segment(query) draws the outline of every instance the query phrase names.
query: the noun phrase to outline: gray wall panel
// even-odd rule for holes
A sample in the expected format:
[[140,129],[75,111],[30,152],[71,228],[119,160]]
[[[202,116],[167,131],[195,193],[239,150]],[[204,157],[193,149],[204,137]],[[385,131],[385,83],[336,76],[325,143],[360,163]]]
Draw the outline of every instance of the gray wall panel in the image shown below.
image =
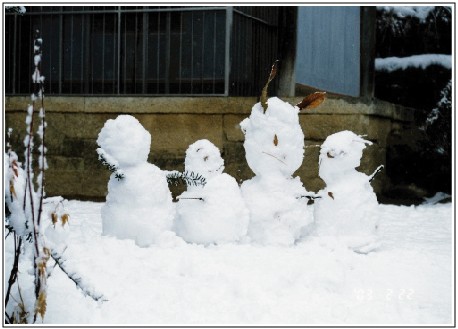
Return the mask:
[[317,7],[301,6],[298,11],[298,24],[296,68],[296,82],[312,86],[322,90],[354,96],[359,96],[360,90],[360,7],[333,7],[327,6]]

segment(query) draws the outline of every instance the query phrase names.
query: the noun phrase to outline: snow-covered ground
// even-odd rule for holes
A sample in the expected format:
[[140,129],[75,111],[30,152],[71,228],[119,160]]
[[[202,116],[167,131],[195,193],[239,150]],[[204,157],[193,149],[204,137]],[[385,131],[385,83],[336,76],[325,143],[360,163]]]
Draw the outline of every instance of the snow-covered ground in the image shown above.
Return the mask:
[[[101,203],[70,201],[67,208],[70,214],[70,232],[67,251],[67,266],[77,269],[87,284],[104,295],[107,301],[97,302],[83,295],[69,279],[56,267],[49,278],[48,305],[44,323],[52,324],[160,324],[199,325],[223,324],[242,325],[382,324],[451,324],[453,307],[453,237],[452,216],[452,204],[423,205],[415,207],[380,205],[381,218],[379,229],[383,244],[378,250],[368,254],[358,254],[330,239],[309,237],[292,247],[266,246],[247,244],[230,244],[206,247],[187,243],[171,234],[162,238],[158,244],[145,248],[138,247],[133,240],[118,240],[112,237],[102,236]],[[6,274],[11,266],[11,247],[8,238],[6,244]],[[19,282],[25,284],[27,274],[23,269]],[[314,214],[312,205],[309,214]]]

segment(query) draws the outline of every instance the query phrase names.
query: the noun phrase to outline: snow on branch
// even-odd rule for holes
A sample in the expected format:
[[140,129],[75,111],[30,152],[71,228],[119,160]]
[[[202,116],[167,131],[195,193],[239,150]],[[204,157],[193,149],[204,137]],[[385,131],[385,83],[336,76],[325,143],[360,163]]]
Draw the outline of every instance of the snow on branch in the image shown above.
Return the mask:
[[451,55],[437,54],[425,54],[421,55],[415,55],[407,57],[398,57],[376,58],[375,61],[375,69],[378,71],[383,71],[392,72],[398,70],[404,70],[408,68],[418,68],[425,69],[432,65],[438,65],[443,67],[447,69],[451,69],[452,64],[452,60]]
[[66,259],[63,258],[63,256],[53,251],[51,254],[52,259],[55,261],[57,266],[65,273],[68,278],[74,282],[77,288],[81,290],[84,295],[91,297],[95,301],[102,301],[100,302],[108,301],[103,294],[96,292],[95,289],[85,282],[83,280],[79,275],[66,264]]
[[421,22],[425,21],[428,16],[435,8],[434,6],[377,6],[377,10],[381,10],[394,13],[397,16],[401,18],[406,17],[417,17]]
[[118,161],[111,156],[101,148],[97,148],[97,152],[99,156],[99,161],[105,166],[113,173],[115,174],[116,179],[120,180],[124,178],[126,176],[125,175],[121,168],[120,170]]

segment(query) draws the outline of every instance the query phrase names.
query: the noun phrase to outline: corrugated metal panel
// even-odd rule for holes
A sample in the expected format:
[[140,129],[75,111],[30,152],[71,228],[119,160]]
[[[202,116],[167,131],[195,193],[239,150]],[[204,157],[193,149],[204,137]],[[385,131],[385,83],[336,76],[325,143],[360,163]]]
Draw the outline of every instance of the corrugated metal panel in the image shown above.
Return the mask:
[[332,7],[328,6],[312,7],[303,6],[298,9],[298,25],[296,71],[296,82],[327,91],[354,96],[359,96],[360,90],[360,7]]

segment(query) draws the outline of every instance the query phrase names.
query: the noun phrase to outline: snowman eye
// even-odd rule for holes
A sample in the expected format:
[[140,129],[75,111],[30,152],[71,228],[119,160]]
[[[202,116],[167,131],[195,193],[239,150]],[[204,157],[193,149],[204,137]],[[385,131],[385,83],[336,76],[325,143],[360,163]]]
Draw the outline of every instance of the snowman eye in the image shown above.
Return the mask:
[[332,152],[327,152],[327,157],[330,158],[334,158],[333,154],[330,153]]
[[207,161],[209,157],[207,156],[206,156],[202,159],[205,161]]

